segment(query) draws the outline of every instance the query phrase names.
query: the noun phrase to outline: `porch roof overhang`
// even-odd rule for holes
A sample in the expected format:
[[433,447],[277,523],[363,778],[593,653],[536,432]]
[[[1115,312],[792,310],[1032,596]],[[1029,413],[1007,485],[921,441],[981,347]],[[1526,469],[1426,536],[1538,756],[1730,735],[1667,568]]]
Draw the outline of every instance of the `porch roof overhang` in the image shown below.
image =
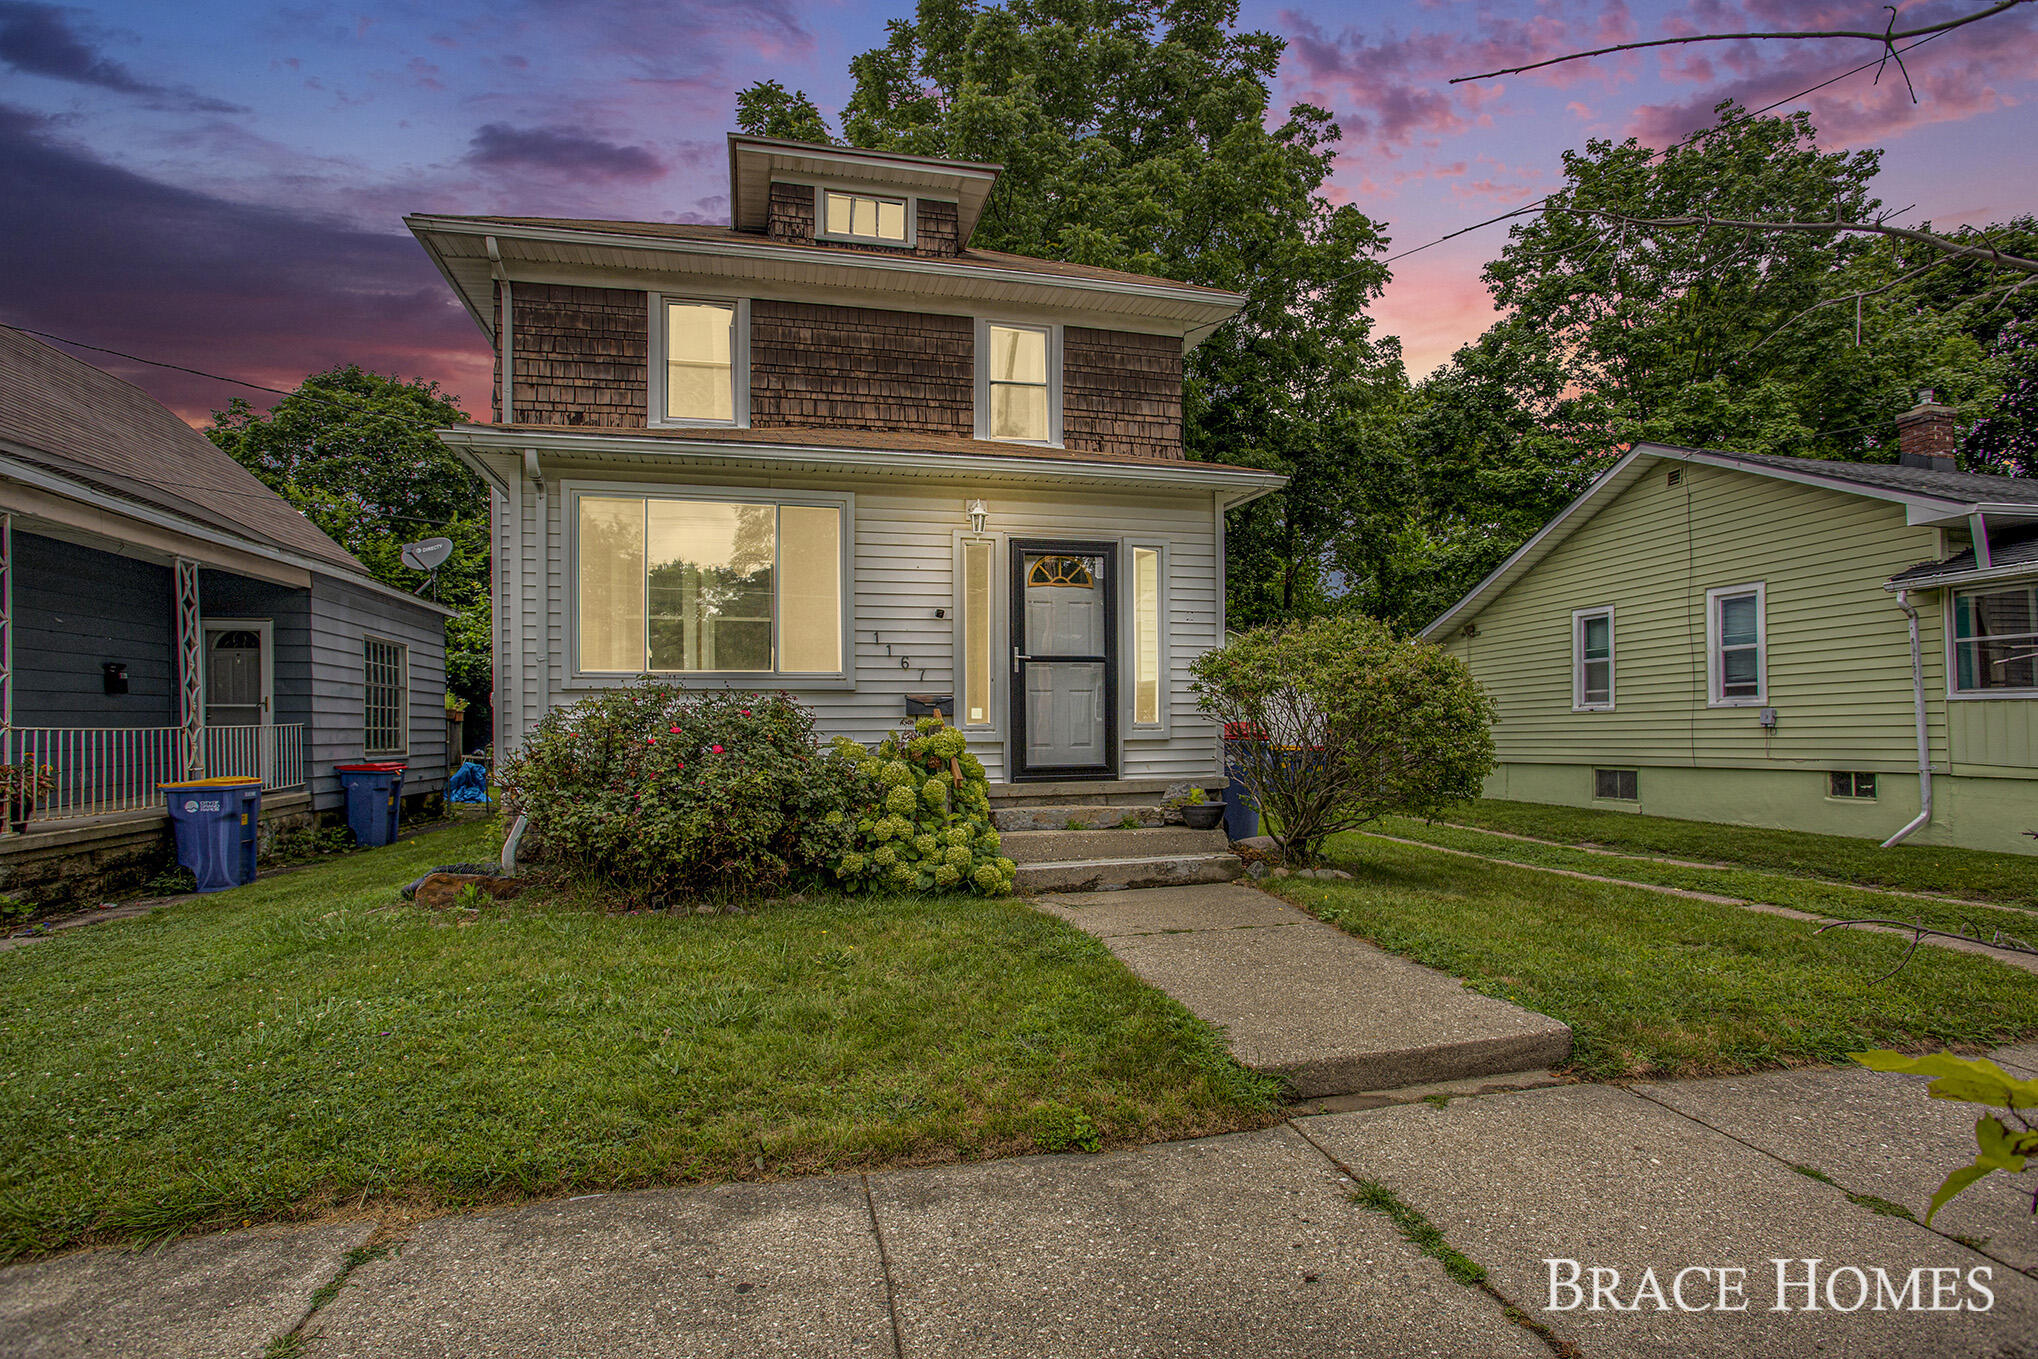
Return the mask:
[[778,298],[965,315],[996,310],[1104,328],[1181,336],[1187,350],[1236,313],[1246,300],[1241,294],[1154,278],[1106,271],[1072,272],[1041,261],[974,251],[953,259],[787,244],[722,229],[708,235],[662,235],[622,228],[630,224],[563,224],[413,213],[405,221],[484,334],[496,341],[494,280],[654,290],[680,286],[731,296]]
[[1282,488],[1289,478],[1269,471],[1196,461],[1128,458],[1108,460],[1028,451],[1005,453],[931,451],[728,440],[613,431],[549,430],[469,424],[438,430],[439,437],[488,480],[507,490],[501,467],[489,457],[521,459],[535,473],[547,458],[673,469],[724,469],[785,475],[842,475],[903,480],[962,479],[987,485],[1055,486],[1124,491],[1174,490],[1216,495],[1227,510]]
[[24,528],[116,554],[165,563],[183,557],[210,569],[223,570],[293,588],[308,588],[314,574],[341,580],[351,587],[450,617],[458,611],[395,589],[367,575],[337,570],[333,564],[230,533],[53,470],[12,453],[0,443],[0,510],[28,520]]

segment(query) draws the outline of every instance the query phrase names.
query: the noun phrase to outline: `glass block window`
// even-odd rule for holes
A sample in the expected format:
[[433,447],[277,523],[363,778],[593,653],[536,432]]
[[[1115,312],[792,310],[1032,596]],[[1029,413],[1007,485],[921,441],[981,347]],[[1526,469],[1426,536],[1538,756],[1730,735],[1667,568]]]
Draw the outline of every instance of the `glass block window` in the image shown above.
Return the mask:
[[408,703],[407,647],[399,643],[372,637],[365,639],[364,755],[401,755],[407,751]]

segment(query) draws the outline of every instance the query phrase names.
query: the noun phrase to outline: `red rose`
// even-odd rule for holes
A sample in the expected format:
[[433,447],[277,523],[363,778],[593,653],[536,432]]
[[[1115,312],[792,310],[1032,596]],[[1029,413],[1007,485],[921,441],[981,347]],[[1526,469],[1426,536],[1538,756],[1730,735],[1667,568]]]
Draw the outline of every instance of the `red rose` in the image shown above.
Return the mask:
[[711,752],[716,754],[725,753],[724,747],[720,744],[711,745]]

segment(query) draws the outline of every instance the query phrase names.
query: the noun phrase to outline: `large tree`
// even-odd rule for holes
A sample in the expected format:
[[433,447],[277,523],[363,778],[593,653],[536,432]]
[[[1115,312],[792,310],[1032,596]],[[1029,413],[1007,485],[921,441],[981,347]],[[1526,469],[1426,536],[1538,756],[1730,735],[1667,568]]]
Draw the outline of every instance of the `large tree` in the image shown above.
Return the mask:
[[240,397],[215,414],[206,435],[364,563],[384,583],[414,593],[427,587],[427,575],[402,565],[401,544],[433,536],[450,537],[455,550],[431,583],[438,600],[461,611],[446,624],[448,688],[471,703],[486,705],[491,690],[489,516],[485,487],[431,432],[469,419],[432,381],[395,379],[348,365],[310,376],[263,415]]
[[[1235,513],[1229,535],[1231,613],[1243,623],[1309,611],[1323,602],[1330,571],[1376,555],[1407,476],[1393,427],[1407,394],[1396,341],[1375,341],[1364,309],[1387,281],[1377,225],[1323,194],[1339,132],[1329,112],[1303,103],[1271,119],[1269,89],[1284,46],[1272,33],[1240,31],[1233,0],[1009,0],[1001,5],[922,0],[913,18],[892,21],[887,44],[850,60],[853,91],[839,119],[843,140],[860,147],[1001,163],[1005,167],[972,240],[977,245],[1237,290],[1249,298],[1240,317],[1206,337],[1188,358],[1185,435],[1191,456],[1275,469],[1294,478],[1289,491]],[[738,121],[753,134],[813,139],[827,123],[807,94],[767,80],[738,96]]]

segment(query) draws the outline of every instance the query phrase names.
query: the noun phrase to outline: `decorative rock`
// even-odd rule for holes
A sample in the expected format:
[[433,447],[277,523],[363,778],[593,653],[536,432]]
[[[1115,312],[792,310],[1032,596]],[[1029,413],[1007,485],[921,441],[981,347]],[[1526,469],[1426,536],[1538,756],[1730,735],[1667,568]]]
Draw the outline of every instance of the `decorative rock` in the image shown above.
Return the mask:
[[524,885],[521,879],[490,875],[435,872],[427,875],[417,885],[414,899],[418,904],[431,909],[443,909],[454,905],[466,887],[472,886],[498,901],[514,898],[522,891]]
[[1268,876],[1270,870],[1264,861],[1255,860],[1248,863],[1245,870],[1245,875],[1250,878],[1257,879],[1262,879]]
[[1243,855],[1260,857],[1278,860],[1281,856],[1281,849],[1278,841],[1270,835],[1258,835],[1231,842],[1233,849]]

